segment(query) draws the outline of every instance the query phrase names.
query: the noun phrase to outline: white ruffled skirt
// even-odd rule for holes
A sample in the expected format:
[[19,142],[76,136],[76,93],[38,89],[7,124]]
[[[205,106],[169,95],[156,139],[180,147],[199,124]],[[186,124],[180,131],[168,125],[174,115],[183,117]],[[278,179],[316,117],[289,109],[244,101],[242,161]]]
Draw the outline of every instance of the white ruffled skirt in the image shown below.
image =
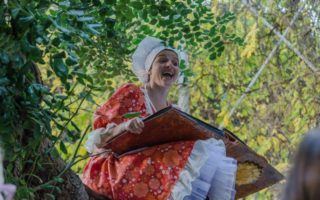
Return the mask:
[[224,141],[213,139],[214,138],[206,140],[200,140],[196,142],[185,167],[180,173],[179,178],[170,195],[169,200],[203,200],[208,198],[210,200],[233,200],[235,197],[235,179],[237,167],[237,161],[226,156],[225,146],[223,142]]

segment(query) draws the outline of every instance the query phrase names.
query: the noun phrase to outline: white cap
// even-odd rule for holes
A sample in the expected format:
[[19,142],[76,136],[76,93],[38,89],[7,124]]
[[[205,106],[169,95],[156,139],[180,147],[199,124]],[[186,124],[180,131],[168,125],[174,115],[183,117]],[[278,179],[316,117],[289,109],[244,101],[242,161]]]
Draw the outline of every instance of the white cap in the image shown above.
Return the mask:
[[145,83],[148,81],[148,73],[156,56],[162,51],[167,49],[170,50],[174,51],[178,56],[179,58],[179,53],[177,50],[170,47],[165,46],[164,42],[160,39],[148,36],[141,41],[133,54],[132,58],[133,62],[133,66],[132,70],[139,80]]

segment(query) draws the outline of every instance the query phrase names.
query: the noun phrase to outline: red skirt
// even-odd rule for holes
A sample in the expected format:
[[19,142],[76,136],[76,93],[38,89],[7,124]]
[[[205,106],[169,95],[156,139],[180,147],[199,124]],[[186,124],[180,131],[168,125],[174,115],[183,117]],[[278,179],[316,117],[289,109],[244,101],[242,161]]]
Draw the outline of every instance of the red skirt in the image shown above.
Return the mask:
[[134,200],[157,200],[168,199],[171,193],[171,191],[179,177],[180,172],[184,169],[194,145],[195,141],[183,141],[179,142],[171,143],[150,147],[139,152],[123,156],[118,159],[112,153],[105,155],[96,156],[91,158],[84,169],[83,178],[83,183],[94,192],[114,200],[123,200],[127,199]]

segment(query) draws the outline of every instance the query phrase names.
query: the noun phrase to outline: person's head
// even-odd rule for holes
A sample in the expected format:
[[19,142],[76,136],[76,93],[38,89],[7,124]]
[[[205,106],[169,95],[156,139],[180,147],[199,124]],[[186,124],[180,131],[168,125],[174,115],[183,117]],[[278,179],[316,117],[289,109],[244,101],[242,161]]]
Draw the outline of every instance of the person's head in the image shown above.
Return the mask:
[[155,38],[151,37],[147,37],[141,41],[134,53],[132,57],[133,61],[133,67],[132,69],[135,75],[145,84],[155,84],[162,87],[169,87],[175,82],[178,77],[179,71],[179,52],[171,47],[165,46],[162,40]]
[[179,59],[177,53],[171,50],[165,50],[161,51],[155,58],[149,71],[148,83],[152,85],[155,85],[165,87],[169,87],[175,82],[178,77],[179,71]]
[[287,182],[287,186],[284,195],[284,200],[316,200],[320,198],[320,129],[315,129],[307,134],[304,138],[300,145],[293,164],[293,167],[289,175]]

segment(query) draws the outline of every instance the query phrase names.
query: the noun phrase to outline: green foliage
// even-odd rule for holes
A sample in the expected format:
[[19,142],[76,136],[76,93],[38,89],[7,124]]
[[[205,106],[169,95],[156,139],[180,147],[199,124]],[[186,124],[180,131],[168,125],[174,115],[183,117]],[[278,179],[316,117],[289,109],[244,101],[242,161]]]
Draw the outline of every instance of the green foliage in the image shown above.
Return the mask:
[[[32,1],[23,0],[19,1],[1,1],[0,6],[0,98],[1,111],[0,115],[1,145],[5,150],[6,181],[18,185],[17,199],[54,199],[56,194],[62,193],[58,185],[62,181],[61,177],[65,171],[83,159],[77,153],[84,154],[81,144],[88,130],[87,125],[91,123],[90,117],[97,100],[105,99],[112,92],[115,85],[112,79],[120,76],[131,81],[136,81],[128,67],[131,54],[138,43],[147,35],[155,36],[165,40],[167,44],[189,49],[194,55],[198,55],[202,52],[209,52],[208,57],[214,59],[222,55],[225,43],[243,44],[242,40],[234,34],[228,35],[226,26],[236,17],[228,12],[216,18],[212,12],[199,1],[146,1],[142,3],[138,1],[60,0],[52,1],[42,0]],[[68,164],[65,169],[57,174],[46,173],[50,168],[50,161],[62,156]],[[182,72],[187,76],[191,76],[192,72],[182,64]],[[84,129],[84,135],[79,135]]]
[[[232,117],[228,119],[228,113],[242,94],[260,67],[265,61],[279,39],[262,22],[261,16],[270,22],[279,31],[285,30],[300,5],[292,5],[290,1],[282,1],[289,4],[285,7],[279,7],[277,1],[255,1],[254,5],[259,9],[259,20],[251,14],[247,8],[242,9],[243,5],[242,1],[236,1],[217,2],[213,3],[213,12],[218,14],[228,9],[236,15],[236,19],[231,24],[236,34],[245,35],[245,47],[240,47],[231,45],[225,46],[224,55],[212,62],[206,58],[209,54],[204,53],[199,56],[189,58],[194,76],[190,78],[190,91],[192,95],[190,105],[192,114],[212,124],[218,125],[223,123],[225,127],[232,131],[250,146],[254,150],[261,155],[266,157],[269,162],[285,176],[290,168],[289,164],[303,135],[311,129],[320,125],[319,88],[319,75],[314,74],[297,55],[284,44],[280,46],[276,53],[272,58],[253,87],[247,94],[244,100],[236,110]],[[319,12],[319,7],[309,2],[302,13],[302,17],[297,20],[286,37],[301,53],[317,66],[320,49],[320,35],[312,18],[312,12]],[[285,182],[283,182],[253,195],[244,199],[279,199]],[[309,30],[308,35],[302,30]]]
[[126,113],[126,114],[122,116],[125,118],[131,118],[138,117],[142,114],[139,112],[128,112],[130,113]]

